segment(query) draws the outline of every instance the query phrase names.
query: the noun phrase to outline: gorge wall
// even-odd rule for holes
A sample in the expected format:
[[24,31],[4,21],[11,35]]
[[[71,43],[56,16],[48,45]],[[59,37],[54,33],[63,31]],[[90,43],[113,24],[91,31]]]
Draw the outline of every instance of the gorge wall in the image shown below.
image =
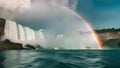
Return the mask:
[[116,29],[112,28],[113,29],[109,29],[97,30],[98,35],[102,42],[104,48],[120,48],[120,29]]
[[110,29],[99,30],[95,31],[97,32],[99,37],[100,37],[101,40],[105,40],[114,39],[119,39],[120,37],[120,29],[115,29],[114,28]]
[[0,18],[0,42],[2,38],[2,37],[4,34],[5,21],[5,20]]

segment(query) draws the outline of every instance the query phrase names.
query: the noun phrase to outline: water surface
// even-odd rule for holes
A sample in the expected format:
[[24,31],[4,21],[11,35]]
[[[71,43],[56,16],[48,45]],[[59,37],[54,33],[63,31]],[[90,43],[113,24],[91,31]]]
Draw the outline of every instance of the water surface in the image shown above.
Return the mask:
[[120,50],[62,50],[58,51],[50,50],[10,50],[6,51],[0,51],[0,68],[120,68]]

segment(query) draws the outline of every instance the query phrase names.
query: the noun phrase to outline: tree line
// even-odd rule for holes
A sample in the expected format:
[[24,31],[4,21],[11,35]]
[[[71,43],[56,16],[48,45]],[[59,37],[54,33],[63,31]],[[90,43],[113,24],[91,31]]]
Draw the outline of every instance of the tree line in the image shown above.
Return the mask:
[[107,29],[95,30],[97,33],[101,33],[108,32],[119,32],[120,30],[120,28],[117,29],[113,28],[109,28]]

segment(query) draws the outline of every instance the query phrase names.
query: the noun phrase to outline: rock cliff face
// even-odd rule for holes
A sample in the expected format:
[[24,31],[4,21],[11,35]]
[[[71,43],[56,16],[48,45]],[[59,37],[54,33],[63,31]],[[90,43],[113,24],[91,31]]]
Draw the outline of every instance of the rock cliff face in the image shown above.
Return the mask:
[[120,29],[106,29],[102,30],[99,30],[97,31],[98,35],[100,38],[103,44],[103,46],[109,48],[107,47],[112,48],[120,48]]
[[4,19],[0,18],[0,42],[1,40],[1,39],[4,34],[5,21]]
[[14,43],[6,39],[7,40],[5,40],[1,42],[0,43],[0,50],[19,50],[23,49],[22,44],[16,43]]
[[120,31],[116,31],[118,32],[108,32],[102,33],[98,33],[98,36],[103,40],[113,39],[117,39],[120,38]]
[[14,50],[18,49],[17,50],[23,49],[22,44],[12,42],[6,39],[7,40],[1,41],[3,34],[4,36],[5,24],[6,20],[1,18],[0,19],[0,50],[9,50],[13,49],[11,50],[16,49]]
[[98,35],[101,39],[102,40],[117,39],[119,39],[120,37],[120,29],[110,28],[112,29],[107,29],[97,30],[95,31],[99,34]]

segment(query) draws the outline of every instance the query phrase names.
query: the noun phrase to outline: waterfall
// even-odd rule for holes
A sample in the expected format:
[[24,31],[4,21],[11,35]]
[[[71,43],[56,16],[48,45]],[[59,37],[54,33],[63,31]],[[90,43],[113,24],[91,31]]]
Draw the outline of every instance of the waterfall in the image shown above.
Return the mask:
[[35,36],[35,32],[31,29],[27,27],[24,27],[25,34],[26,40],[35,40],[36,39]]
[[55,32],[51,31],[53,32],[50,31],[50,32],[46,30],[41,29],[39,30],[34,30],[28,27],[20,25],[13,21],[6,20],[4,34],[5,39],[9,39],[11,42],[22,43],[24,48],[25,46],[25,45],[29,44],[35,46],[35,48],[37,44],[37,46],[39,45],[44,48],[61,49],[85,49],[87,48],[98,49],[98,47],[96,41],[95,39],[94,41],[94,37],[92,32],[90,31],[81,31],[76,33],[76,31],[73,31],[65,33],[59,34]]
[[23,25],[18,24],[18,30],[19,38],[17,38],[21,40],[21,41],[25,40],[25,32],[23,27],[21,26]]
[[[29,8],[30,6],[30,4],[32,4],[30,10],[26,12],[22,14],[22,12],[19,16],[19,13],[15,18],[20,20],[22,24],[26,21],[26,25],[27,23],[29,27],[29,23],[33,26],[35,26],[38,28],[44,28],[45,30],[42,29],[38,30],[34,30],[28,27],[24,26],[21,25],[16,23],[17,22],[7,20],[5,25],[5,29],[4,33],[5,39],[8,39],[14,42],[22,43],[23,45],[28,44],[32,44],[44,46],[44,48],[61,49],[87,49],[85,48],[97,49],[102,48],[99,46],[101,46],[99,38],[96,35],[93,29],[89,24],[89,23],[84,20],[81,16],[80,14],[76,13],[75,7],[76,8],[77,8],[77,4],[78,0],[70,1],[72,0],[33,0],[35,1],[26,0],[25,5],[21,3],[22,6],[20,7],[18,3],[18,8],[13,4],[12,3],[14,2],[10,2],[9,5],[12,4],[11,7],[16,8],[13,10],[17,10],[17,11],[14,12],[18,12],[18,11],[18,9],[23,7],[23,9],[25,8]],[[6,10],[11,11],[11,9],[6,9],[10,7],[9,6],[5,6]],[[6,15],[8,13],[5,13],[5,17]],[[41,25],[40,26],[36,26],[37,25]],[[13,14],[12,14],[13,16],[15,15]],[[9,3],[5,4],[6,5]],[[14,13],[13,11],[12,13]],[[5,18],[4,16],[3,18]],[[8,19],[7,17],[6,19]]]
[[11,21],[6,21],[5,30],[5,38],[6,36],[9,40],[11,38],[13,40],[18,40],[18,34],[17,30],[18,32],[17,24],[15,22]]
[[[38,41],[42,41],[44,39],[43,30],[43,29],[38,30],[34,30],[28,27],[24,26],[21,25],[16,23],[17,22],[6,20],[4,33],[5,35],[4,34],[5,39],[8,39],[12,41],[12,42],[23,43],[27,44],[31,44],[31,41],[34,42],[39,39],[41,39]],[[39,44],[41,43],[37,43],[35,44]]]

